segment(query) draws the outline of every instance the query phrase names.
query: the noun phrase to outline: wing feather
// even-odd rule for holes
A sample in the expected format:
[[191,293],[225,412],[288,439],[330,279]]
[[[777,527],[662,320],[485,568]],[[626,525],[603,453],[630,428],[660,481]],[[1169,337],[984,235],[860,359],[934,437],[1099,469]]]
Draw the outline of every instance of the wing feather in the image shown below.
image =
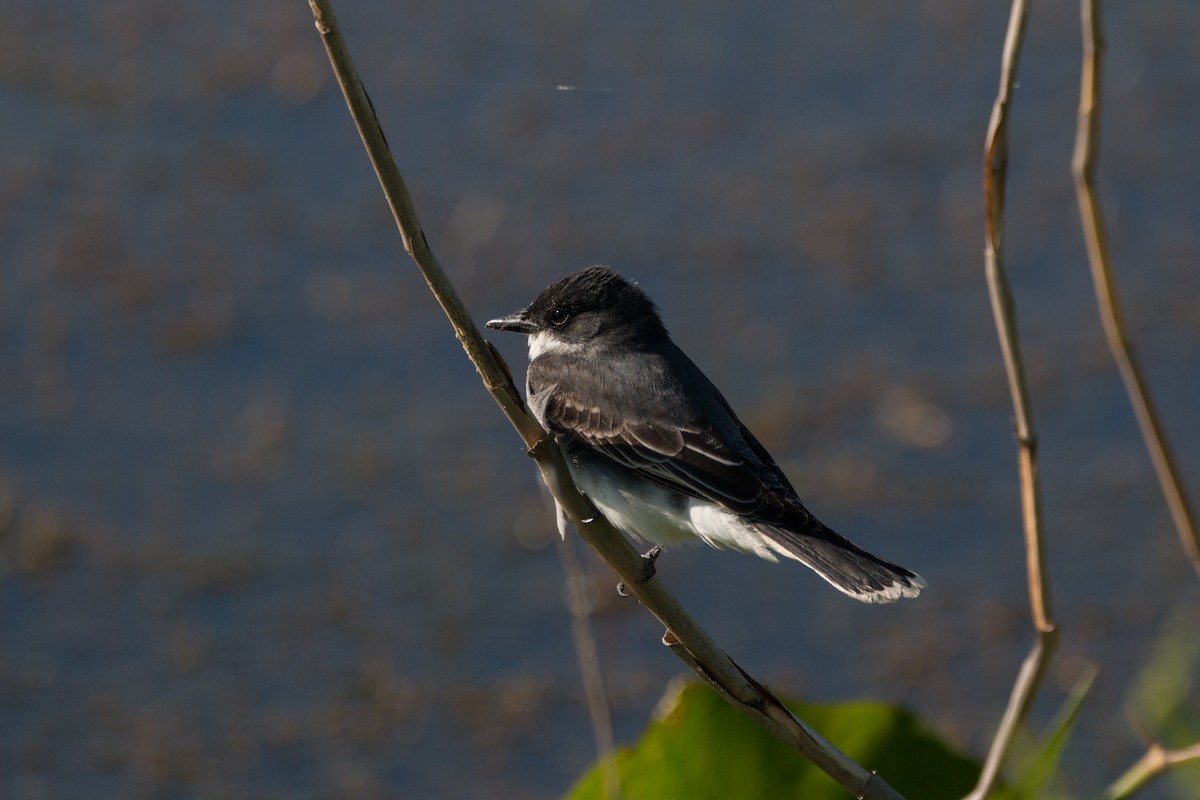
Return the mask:
[[[648,480],[685,495],[709,500],[737,513],[779,519],[785,506],[799,505],[798,500],[789,502],[790,486],[769,456],[763,459],[761,445],[723,439],[713,425],[706,423],[695,413],[685,425],[662,418],[639,417],[616,420],[559,388],[545,399],[542,409],[543,423],[571,449],[573,443],[587,444],[590,453],[602,456]],[[732,429],[745,436],[744,429],[735,419]]]
[[[719,392],[678,349],[667,343],[661,352],[621,353],[600,363],[558,360],[561,356],[542,354],[531,363],[526,383],[531,410],[578,464],[585,459],[607,459],[611,464],[677,493],[709,501],[751,520],[769,549],[805,563],[842,591],[867,602],[890,602],[902,596],[915,596],[925,584],[912,572],[878,558],[827,528],[804,507],[795,490],[764,447],[740,421]],[[647,398],[648,385],[655,391]]]

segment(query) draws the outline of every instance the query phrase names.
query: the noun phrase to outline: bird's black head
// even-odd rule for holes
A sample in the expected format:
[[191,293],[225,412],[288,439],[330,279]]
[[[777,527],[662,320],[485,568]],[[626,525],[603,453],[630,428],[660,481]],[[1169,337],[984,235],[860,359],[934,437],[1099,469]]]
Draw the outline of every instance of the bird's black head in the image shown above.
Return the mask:
[[649,344],[667,335],[655,306],[638,285],[605,266],[593,266],[574,273],[544,289],[527,308],[507,317],[488,321],[488,327],[534,335],[543,334],[558,342],[566,344],[581,344],[602,335],[606,341]]

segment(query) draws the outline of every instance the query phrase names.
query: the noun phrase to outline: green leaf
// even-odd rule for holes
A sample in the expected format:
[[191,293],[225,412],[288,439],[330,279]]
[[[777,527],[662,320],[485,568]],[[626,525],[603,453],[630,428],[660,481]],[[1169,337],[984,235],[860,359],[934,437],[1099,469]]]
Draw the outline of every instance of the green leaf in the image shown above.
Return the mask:
[[1034,751],[1021,761],[1016,771],[1016,777],[1010,789],[1000,788],[995,795],[998,800],[1045,800],[1053,796],[1049,787],[1057,772],[1059,761],[1076,723],[1083,705],[1094,683],[1096,669],[1089,664],[1076,682],[1055,718],[1048,727],[1048,732]]
[[[1168,748],[1182,748],[1200,740],[1200,637],[1196,633],[1200,610],[1194,603],[1181,605],[1168,619],[1143,669],[1131,690],[1129,703],[1133,719],[1152,737]],[[1200,764],[1192,763],[1169,768],[1167,783],[1173,797],[1194,799],[1200,780]]]
[[[630,800],[781,799],[842,800],[851,796],[804,758],[753,723],[706,686],[689,680],[672,686],[659,706],[660,710],[635,747],[621,749],[616,756],[624,799]],[[924,800],[957,800],[973,787],[980,766],[948,748],[909,712],[882,704],[864,702],[833,705],[787,703],[788,707],[857,762],[877,772],[903,795]],[[598,763],[585,774],[567,796],[571,800],[605,800],[602,772]]]
[[1200,706],[1197,702],[1198,668],[1200,664],[1200,637],[1196,633],[1200,610],[1195,605],[1187,605],[1176,611],[1168,620],[1131,692],[1130,704],[1137,722],[1170,747],[1184,747],[1200,738]]

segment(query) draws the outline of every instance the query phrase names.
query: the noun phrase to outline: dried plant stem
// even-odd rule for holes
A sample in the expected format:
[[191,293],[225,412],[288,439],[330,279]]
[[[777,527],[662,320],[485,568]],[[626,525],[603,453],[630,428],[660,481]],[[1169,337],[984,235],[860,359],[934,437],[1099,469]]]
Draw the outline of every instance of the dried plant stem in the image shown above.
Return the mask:
[[968,798],[983,800],[992,791],[1015,733],[1024,722],[1058,644],[1058,630],[1051,611],[1049,583],[1043,543],[1037,458],[1037,440],[1031,414],[1017,328],[1015,308],[1003,263],[1003,228],[1006,185],[1009,111],[1028,14],[1027,0],[1013,0],[1003,52],[1000,85],[990,121],[985,148],[984,190],[986,215],[985,248],[985,269],[990,297],[1014,409],[1026,555],[1031,614],[1037,638],[1020,670],[976,787]]
[[902,797],[881,778],[863,768],[790,713],[775,696],[751,678],[714,643],[658,578],[642,582],[644,561],[623,535],[603,518],[573,484],[560,451],[524,407],[507,368],[483,338],[428,245],[412,203],[366,93],[356,73],[332,11],[330,0],[309,0],[315,20],[334,71],[407,249],[447,316],[467,354],[481,375],[484,385],[521,436],[546,485],[583,537],[650,612],[664,624],[671,647],[695,672],[716,687],[735,707],[799,752],[855,796],[867,800],[895,800]]
[[1081,220],[1100,314],[1108,345],[1123,381],[1182,545],[1196,573],[1200,576],[1200,537],[1174,461],[1140,369],[1128,342],[1114,279],[1106,229],[1095,180],[1099,151],[1103,42],[1099,0],[1081,0],[1083,58],[1079,112],[1074,154],[1072,165]]
[[613,800],[623,796],[615,756],[615,743],[609,701],[591,624],[585,576],[576,548],[575,541],[564,536],[558,539],[557,544],[566,576],[567,599],[572,623],[572,633],[580,668],[604,785],[604,797]]
[[[1102,87],[1103,38],[1100,0],[1081,0],[1081,15],[1083,50],[1079,112],[1072,168],[1080,214],[1098,304],[1107,342],[1123,381],[1184,550],[1194,570],[1200,575],[1200,540],[1188,500],[1183,490],[1176,466],[1141,372],[1127,338],[1114,278],[1106,228],[1095,181],[1099,152]],[[1182,750],[1170,750],[1151,740],[1142,757],[1105,791],[1105,800],[1120,800],[1131,796],[1173,765],[1200,760],[1200,742]]]
[[1172,766],[1189,762],[1200,762],[1200,742],[1182,750],[1168,750],[1156,742],[1152,742],[1144,755],[1107,789],[1103,796],[1104,800],[1124,800],[1143,788]]

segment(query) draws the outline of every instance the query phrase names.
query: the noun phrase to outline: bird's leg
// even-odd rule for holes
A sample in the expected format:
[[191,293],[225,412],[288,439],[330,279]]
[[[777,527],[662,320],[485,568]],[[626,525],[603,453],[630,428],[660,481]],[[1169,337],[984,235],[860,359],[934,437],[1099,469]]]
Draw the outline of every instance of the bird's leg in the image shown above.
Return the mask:
[[[656,545],[642,556],[643,562],[643,574],[636,582],[637,585],[643,585],[656,575],[656,568],[655,563],[663,551],[660,546]],[[631,596],[623,581],[618,583],[616,588],[619,595],[624,597]]]
[[656,568],[655,563],[662,553],[662,546],[655,545],[646,553],[642,555],[644,562],[643,568],[644,570],[643,575],[637,582],[638,585],[642,585],[656,575]]

